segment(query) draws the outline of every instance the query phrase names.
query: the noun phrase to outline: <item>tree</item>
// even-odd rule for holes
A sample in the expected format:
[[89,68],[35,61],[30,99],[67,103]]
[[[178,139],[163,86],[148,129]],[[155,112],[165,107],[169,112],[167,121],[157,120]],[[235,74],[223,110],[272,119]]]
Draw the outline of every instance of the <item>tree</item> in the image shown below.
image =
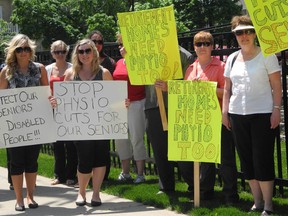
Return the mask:
[[[87,20],[88,28],[88,32],[89,32],[96,29],[100,31],[103,34],[105,41],[115,41],[116,39],[115,37],[116,33],[115,28],[111,28],[111,26],[115,26],[115,21],[112,16],[107,16],[106,14],[102,13],[98,14],[96,14],[91,17],[90,16]],[[98,21],[102,20],[101,21],[101,22]]]
[[[210,27],[220,25],[226,24],[230,23],[232,16],[236,15],[240,15],[243,7],[239,4],[239,0],[180,0],[174,0],[173,2],[178,13],[178,17],[180,21],[181,21],[191,30],[198,28]],[[177,10],[181,8],[183,10]]]
[[115,41],[115,34],[118,29],[117,24],[117,13],[122,12],[128,12],[132,10],[132,2],[135,10],[142,10],[166,6],[174,4],[175,16],[179,32],[193,29],[229,23],[233,15],[240,14],[241,6],[237,5],[238,0],[140,0],[136,1],[130,0],[125,1],[113,0],[34,0],[13,0],[13,10],[11,18],[12,22],[19,25],[21,32],[36,40],[41,40],[44,47],[48,48],[53,41],[60,39],[64,41],[68,44],[73,44],[78,40],[86,36],[88,32],[94,29],[100,30],[103,34],[106,41]]
[[8,23],[5,20],[1,19],[0,20],[0,64],[2,64],[4,60],[4,50],[6,46],[6,43],[12,39],[12,37],[16,34],[14,33],[9,31],[8,27]]
[[[117,22],[115,14],[117,10],[122,11],[126,9],[122,4],[118,4],[118,1],[114,0],[107,1],[93,0],[44,0],[13,0],[14,8],[11,19],[13,23],[17,23],[21,27],[21,32],[36,40],[42,39],[42,45],[47,48],[55,40],[61,39],[70,44],[74,43],[78,40],[86,36],[87,32],[93,27],[93,20],[95,28],[102,25],[105,26],[105,31],[109,32],[109,36],[106,37],[111,39],[111,35],[115,35],[117,28]],[[105,10],[112,12],[111,16],[115,23],[111,22],[111,18],[104,13]],[[109,25],[105,25],[108,20]]]

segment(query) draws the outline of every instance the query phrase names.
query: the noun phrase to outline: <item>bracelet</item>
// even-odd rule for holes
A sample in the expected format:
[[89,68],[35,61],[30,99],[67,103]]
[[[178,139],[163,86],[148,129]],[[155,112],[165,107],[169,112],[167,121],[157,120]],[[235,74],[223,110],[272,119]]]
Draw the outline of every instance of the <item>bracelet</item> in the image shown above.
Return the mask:
[[275,109],[279,109],[280,111],[280,106],[274,105],[273,108]]

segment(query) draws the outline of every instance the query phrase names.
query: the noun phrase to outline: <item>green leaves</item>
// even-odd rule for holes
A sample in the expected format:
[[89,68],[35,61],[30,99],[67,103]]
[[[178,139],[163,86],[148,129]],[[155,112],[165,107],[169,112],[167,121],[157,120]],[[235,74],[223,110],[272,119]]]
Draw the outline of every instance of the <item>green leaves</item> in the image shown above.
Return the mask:
[[[106,41],[115,41],[115,35],[117,31],[117,13],[122,12],[128,12],[132,10],[132,1],[106,0],[23,0],[13,0],[13,12],[11,18],[12,22],[19,25],[21,32],[27,35],[32,39],[41,40],[44,47],[48,49],[51,43],[56,40],[60,39],[64,41],[68,44],[72,44],[86,36],[89,31],[96,29],[100,30],[103,34]],[[184,31],[211,26],[230,23],[232,16],[240,14],[242,7],[236,4],[240,0],[139,0],[135,0],[134,9],[136,11],[167,6],[173,4],[179,32]]]

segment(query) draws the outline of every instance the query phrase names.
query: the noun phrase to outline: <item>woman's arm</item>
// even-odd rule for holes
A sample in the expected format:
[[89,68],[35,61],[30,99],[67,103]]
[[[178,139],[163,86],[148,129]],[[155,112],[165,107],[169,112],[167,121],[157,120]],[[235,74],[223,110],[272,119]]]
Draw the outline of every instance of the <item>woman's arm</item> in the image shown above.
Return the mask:
[[72,67],[69,68],[65,71],[64,76],[64,78],[65,76],[64,81],[71,81],[75,78],[73,78]]
[[0,89],[7,89],[8,87],[8,82],[6,78],[6,69],[7,67],[5,66],[0,73]]
[[41,79],[40,80],[41,86],[45,86],[49,85],[48,79],[47,72],[43,64],[40,64],[41,75]]
[[108,72],[110,71],[105,68],[103,68],[103,80],[113,80],[113,78],[110,72]]
[[282,93],[281,76],[280,71],[269,75],[269,79],[272,90],[273,102],[273,110],[270,118],[271,128],[276,128],[279,124],[281,120],[280,110],[282,97]]
[[229,131],[231,128],[231,127],[228,115],[229,107],[229,103],[231,95],[231,91],[232,83],[230,79],[226,77],[225,80],[223,96],[222,107],[222,123]]

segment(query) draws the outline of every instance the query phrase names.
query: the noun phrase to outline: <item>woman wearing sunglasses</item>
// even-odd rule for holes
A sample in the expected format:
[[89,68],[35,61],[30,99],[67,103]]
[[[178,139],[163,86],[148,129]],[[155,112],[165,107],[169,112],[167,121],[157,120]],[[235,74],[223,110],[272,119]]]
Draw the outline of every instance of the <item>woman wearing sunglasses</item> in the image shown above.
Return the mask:
[[[109,140],[82,140],[80,141],[75,141],[78,157],[78,170],[77,174],[78,178],[79,188],[78,196],[76,202],[76,206],[84,206],[86,203],[86,189],[92,174],[93,192],[91,202],[91,206],[101,206],[100,192],[101,186],[104,178],[107,162],[110,156],[109,149]],[[74,81],[72,80],[81,81],[104,80],[113,80],[113,77],[107,69],[99,65],[99,54],[93,41],[89,39],[84,39],[77,42],[72,53],[72,67],[65,72],[66,75],[64,81]]]
[[[9,89],[38,86],[44,86],[48,85],[47,73],[43,64],[34,62],[36,45],[34,41],[30,40],[26,35],[18,34],[12,38],[5,50],[6,58],[6,65],[2,70],[0,74],[0,89]],[[25,173],[26,188],[27,194],[27,204],[29,208],[33,209],[38,207],[38,205],[34,199],[34,190],[36,181],[38,166],[37,160],[38,158],[41,146],[42,145],[35,145],[16,147],[9,148],[8,151],[10,158],[10,171],[16,197],[15,211],[24,211],[25,207],[22,193],[23,187],[23,174]],[[56,106],[56,101],[53,97],[49,97],[52,107]]]
[[[224,78],[224,69],[225,63],[216,58],[211,56],[211,52],[213,48],[214,42],[213,36],[208,32],[200,31],[194,37],[194,48],[197,55],[197,60],[187,68],[185,76],[185,80],[200,81],[210,81],[217,82],[217,86],[216,93],[221,107],[222,104],[222,99],[225,79]],[[221,157],[220,172],[224,183],[223,188],[226,203],[238,203],[239,197],[237,190],[237,174],[235,154],[235,148],[232,137],[232,134],[222,124],[221,135]],[[214,198],[215,170],[215,164],[211,163],[201,163],[201,168],[200,170],[201,174],[200,185],[201,199],[207,200]]]
[[[99,57],[100,65],[109,70],[109,71],[113,76],[113,73],[115,69],[116,64],[114,60],[105,53],[103,48],[104,46],[104,40],[103,36],[101,32],[97,30],[93,30],[88,34],[88,38],[92,40],[94,43],[99,53]],[[106,166],[106,171],[105,175],[104,180],[108,180],[109,175],[110,171],[110,167],[111,161],[110,156]],[[109,147],[109,152],[110,150],[110,145]]]
[[[73,142],[69,141],[58,141],[55,143],[53,143],[54,159],[54,171],[55,179],[51,183],[51,185],[57,185],[55,184],[65,183],[69,186],[72,186],[76,184],[77,180],[76,174],[77,170],[77,154],[76,149]],[[61,40],[57,40],[51,44],[51,48],[50,48],[52,56],[55,62],[51,64],[46,66],[47,74],[50,85],[51,90],[53,95],[53,83],[56,82],[64,81],[65,76],[64,72],[73,65],[65,60],[68,54],[69,48],[66,43]]]
[[114,70],[116,65],[115,61],[105,53],[103,48],[104,46],[104,40],[103,36],[101,32],[97,30],[94,30],[88,34],[88,38],[92,40],[94,42],[97,49],[99,53],[99,57],[100,65],[109,70],[109,72],[113,75]]
[[251,19],[247,16],[234,16],[231,21],[232,29],[236,36],[237,41],[241,49],[228,57],[224,75],[225,77],[225,83],[223,103],[223,123],[228,129],[232,131],[244,174],[246,180],[247,179],[254,199],[254,203],[250,211],[262,211],[262,216],[269,215],[273,213],[272,197],[275,174],[274,165],[274,146],[276,130],[280,122],[280,110],[282,93],[281,84],[280,66],[275,55],[264,57],[260,48],[255,44],[256,34]]

